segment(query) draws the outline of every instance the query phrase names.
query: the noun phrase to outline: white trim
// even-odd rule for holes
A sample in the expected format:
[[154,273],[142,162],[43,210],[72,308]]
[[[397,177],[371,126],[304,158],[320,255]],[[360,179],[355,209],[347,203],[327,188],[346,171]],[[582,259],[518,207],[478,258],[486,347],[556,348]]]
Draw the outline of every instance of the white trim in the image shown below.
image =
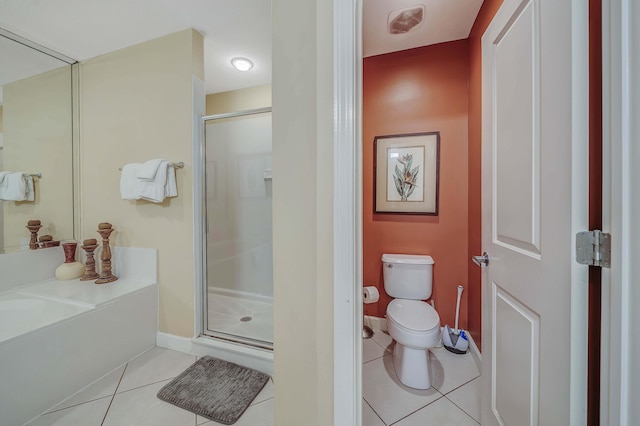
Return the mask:
[[602,16],[603,78],[603,109],[603,204],[602,208],[603,220],[602,230],[614,236],[612,243],[612,262],[610,270],[603,268],[601,288],[602,299],[601,366],[600,411],[600,424],[620,425],[619,395],[620,385],[619,368],[614,368],[612,362],[617,359],[611,348],[620,346],[620,333],[611,334],[611,330],[620,326],[614,314],[620,311],[620,297],[616,294],[618,287],[613,287],[612,282],[619,279],[620,239],[615,238],[619,233],[619,221],[613,221],[613,198],[617,205],[620,201],[619,181],[620,173],[612,174],[621,164],[618,144],[614,150],[613,141],[620,140],[620,104],[613,99],[620,99],[621,83],[619,79],[621,55],[620,48],[620,34],[621,20],[619,0],[603,0]]
[[477,369],[478,369],[479,372],[481,369],[482,356],[480,351],[473,338],[470,333],[466,333],[469,341],[469,351],[471,354]]
[[601,424],[628,426],[636,423],[639,410],[637,403],[640,377],[639,369],[632,366],[638,355],[638,325],[636,309],[640,296],[634,278],[640,274],[640,266],[637,261],[637,238],[639,231],[636,219],[640,208],[640,192],[638,188],[640,173],[636,165],[640,156],[637,143],[638,131],[637,117],[640,112],[640,100],[636,77],[640,71],[640,65],[637,52],[640,48],[640,34],[634,24],[640,15],[640,8],[635,0],[603,0],[603,230],[612,234],[611,261],[611,270],[603,270],[602,290],[603,298],[602,324],[601,395]]
[[204,123],[201,117],[205,114],[206,103],[205,82],[192,75],[192,99],[193,105],[192,110],[193,118],[192,141],[193,187],[193,199],[194,265],[194,336],[198,336],[203,333],[204,317],[204,259],[206,259],[205,226],[206,215],[204,213],[205,194],[204,179]]
[[360,0],[334,0],[334,44],[333,48],[334,68],[334,206],[333,252],[334,274],[334,426],[359,426],[361,422],[361,374],[362,366],[361,357],[362,349],[361,332],[362,328],[361,255],[361,167],[359,142],[361,105],[359,101],[361,74],[359,62],[361,58],[359,22],[360,23]]
[[156,345],[162,347],[189,354],[193,354],[199,356],[210,356],[227,361],[231,362],[266,373],[273,376],[273,352],[269,350],[265,350],[206,337],[188,338],[165,333],[158,331],[156,335]]
[[[364,318],[364,324],[369,326],[374,330],[385,332],[388,332],[386,320],[387,319],[373,316],[365,315]],[[469,343],[469,352],[473,358],[474,364],[479,372],[481,369],[481,365],[482,357],[481,353],[472,336],[468,333],[466,333]],[[436,347],[442,347],[442,341],[441,339]],[[441,333],[444,328],[445,327],[441,327]]]
[[193,351],[192,344],[192,340],[193,339],[174,335],[158,331],[156,335],[156,345],[160,347],[166,348],[181,352],[191,354]]
[[192,353],[198,356],[204,356],[206,355],[234,363],[263,372],[272,376],[274,371],[273,364],[274,355],[272,350],[256,348],[212,338],[204,337],[200,337],[190,340],[192,344]]
[[378,330],[386,332],[388,331],[387,326],[386,319],[384,318],[377,317],[373,316],[365,315],[364,320],[364,325],[366,325],[370,327],[375,330]]

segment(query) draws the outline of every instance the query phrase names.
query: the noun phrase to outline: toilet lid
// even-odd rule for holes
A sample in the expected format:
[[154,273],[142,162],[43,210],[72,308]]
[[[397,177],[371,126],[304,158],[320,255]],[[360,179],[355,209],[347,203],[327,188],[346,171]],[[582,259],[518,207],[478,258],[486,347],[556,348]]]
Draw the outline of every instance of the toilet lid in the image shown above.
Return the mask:
[[395,322],[408,329],[416,331],[427,331],[440,326],[440,319],[438,314],[432,306],[425,302],[417,300],[394,299],[387,307],[387,315]]

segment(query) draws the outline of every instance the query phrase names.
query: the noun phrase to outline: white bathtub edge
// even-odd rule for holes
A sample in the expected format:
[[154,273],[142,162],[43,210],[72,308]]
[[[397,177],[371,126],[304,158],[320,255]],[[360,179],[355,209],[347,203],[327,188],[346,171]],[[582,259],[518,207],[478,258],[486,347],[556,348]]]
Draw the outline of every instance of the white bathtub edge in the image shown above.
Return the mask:
[[8,344],[0,345],[0,359],[6,362],[0,364],[0,396],[0,409],[3,424],[18,425],[30,421],[132,358],[154,346],[157,329],[157,286],[153,285],[125,297],[47,327],[37,329],[13,340]]

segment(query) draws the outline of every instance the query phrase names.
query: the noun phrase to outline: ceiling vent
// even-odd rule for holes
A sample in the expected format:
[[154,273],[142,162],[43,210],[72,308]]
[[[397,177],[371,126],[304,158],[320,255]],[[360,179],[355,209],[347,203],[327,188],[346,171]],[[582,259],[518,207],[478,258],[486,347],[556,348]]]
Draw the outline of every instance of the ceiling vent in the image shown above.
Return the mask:
[[423,5],[394,11],[389,14],[388,23],[388,30],[390,34],[403,34],[408,32],[419,26],[423,22],[425,9]]

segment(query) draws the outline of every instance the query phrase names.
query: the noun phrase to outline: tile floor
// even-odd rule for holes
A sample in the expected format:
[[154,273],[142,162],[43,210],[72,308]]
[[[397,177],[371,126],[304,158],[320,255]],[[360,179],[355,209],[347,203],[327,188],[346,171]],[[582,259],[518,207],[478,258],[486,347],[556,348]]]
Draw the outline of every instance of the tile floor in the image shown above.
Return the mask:
[[[479,374],[470,354],[454,355],[441,348],[432,349],[432,389],[421,391],[406,387],[398,381],[393,369],[391,353],[393,342],[390,336],[382,331],[376,329],[373,338],[363,341],[363,426],[475,426],[479,424]],[[156,396],[158,390],[194,362],[197,357],[163,348],[155,347],[115,371],[33,421],[29,426],[101,426],[146,426],[196,426],[201,425],[214,426],[218,424],[159,400]],[[270,380],[235,426],[273,426],[273,381]]]
[[385,331],[375,330],[374,337],[363,341],[363,419],[362,426],[475,426],[480,424],[480,402],[479,398],[480,376],[471,354],[455,355],[442,348],[431,349],[431,363],[432,387],[427,390],[418,390],[409,388],[401,384],[395,374],[392,359],[393,340]]
[[[154,347],[71,398],[31,422],[28,426],[147,426],[213,426],[221,424],[196,415],[160,400],[156,396],[159,389],[197,360],[195,355],[190,355],[159,347]],[[273,382],[271,379],[235,425],[240,426],[273,426]]]

